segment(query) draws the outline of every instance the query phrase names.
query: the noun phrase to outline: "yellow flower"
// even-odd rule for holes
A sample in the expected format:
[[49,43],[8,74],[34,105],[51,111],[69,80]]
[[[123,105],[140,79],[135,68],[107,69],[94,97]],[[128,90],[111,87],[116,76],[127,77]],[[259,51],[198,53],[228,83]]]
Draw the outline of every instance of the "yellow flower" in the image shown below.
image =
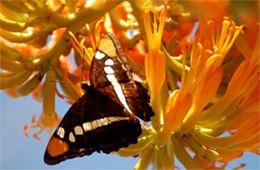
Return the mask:
[[[141,157],[133,169],[145,169],[152,163],[154,169],[175,169],[174,160],[175,156],[187,169],[197,169],[206,168],[210,169],[225,168],[229,162],[242,156],[244,152],[251,152],[259,155],[260,119],[259,98],[259,36],[257,32],[259,28],[257,11],[251,5],[249,10],[243,10],[243,15],[233,11],[237,7],[237,3],[229,0],[199,1],[180,2],[176,1],[129,1],[125,3],[118,1],[76,1],[66,2],[49,0],[47,4],[43,1],[21,3],[20,7],[12,1],[4,1],[0,4],[2,17],[0,33],[1,37],[0,76],[0,88],[12,97],[24,96],[33,93],[38,102],[43,102],[43,110],[38,120],[33,115],[32,124],[24,126],[24,132],[27,137],[29,128],[40,128],[33,136],[38,140],[41,132],[47,130],[50,135],[53,128],[57,126],[59,119],[55,109],[55,94],[71,103],[79,98],[83,92],[78,85],[71,84],[81,80],[82,70],[88,70],[99,39],[100,32],[114,32],[118,37],[132,29],[142,32],[145,38],[138,36],[131,42],[127,39],[131,46],[123,45],[129,51],[140,39],[147,47],[147,54],[143,48],[145,59],[145,68],[135,66],[134,62],[130,63],[134,72],[142,78],[144,70],[151,98],[151,104],[155,115],[152,119],[152,126],[143,122],[142,133],[138,139],[138,143],[130,145],[126,148],[122,148],[116,153],[125,157],[138,155]],[[194,35],[184,39],[182,33],[188,34],[190,29],[183,29],[186,23],[199,26]],[[75,56],[75,62],[78,68],[71,72],[72,64],[68,62],[68,56],[73,52]],[[55,80],[69,82],[60,84],[65,96],[57,91]],[[182,55],[173,57],[171,51],[179,52],[181,48]],[[49,44],[45,44],[50,32],[52,35]],[[101,18],[105,18],[104,24],[100,28]],[[185,42],[191,42],[191,47],[184,46]],[[231,12],[234,21],[227,17]],[[42,87],[41,81],[45,74],[45,80]],[[246,166],[242,163],[237,169]],[[159,7],[153,4],[164,4]],[[84,76],[84,80],[88,80],[88,76]],[[235,26],[242,23],[244,26]],[[41,91],[42,98],[38,97]],[[251,4],[259,4],[252,1]],[[95,33],[93,31],[96,24]],[[187,12],[191,9],[192,13]]]
[[[258,125],[260,120],[259,115],[259,86],[260,82],[259,77],[259,62],[257,62],[257,58],[259,58],[259,53],[257,48],[258,44],[256,43],[254,51],[249,59],[242,62],[236,70],[231,79],[228,85],[226,92],[223,97],[219,99],[216,103],[207,109],[203,111],[198,125],[202,130],[202,132],[198,133],[197,136],[202,143],[207,144],[217,149],[234,150],[240,149],[250,151],[259,154],[259,133],[260,129]],[[220,134],[224,133],[226,129],[230,132],[230,135],[225,137],[215,137]]]
[[[132,154],[140,152],[140,158],[134,169],[140,169],[147,168],[151,161],[157,169],[175,167],[171,157],[176,156],[183,165],[187,168],[195,169],[200,168],[216,168],[216,163],[221,163],[223,168],[232,160],[240,156],[245,150],[259,154],[259,127],[255,125],[259,124],[259,108],[257,108],[259,101],[259,95],[254,95],[259,93],[259,72],[258,70],[259,64],[256,59],[260,56],[254,51],[251,58],[243,61],[232,76],[225,93],[222,97],[216,97],[222,81],[223,73],[223,63],[225,58],[238,36],[242,32],[242,27],[236,26],[232,20],[226,17],[215,20],[204,17],[200,19],[200,26],[198,31],[194,38],[190,58],[190,68],[186,69],[185,65],[188,52],[183,48],[183,69],[180,89],[174,90],[169,97],[164,112],[162,129],[158,128],[158,124],[152,124],[155,132],[150,131],[145,135],[139,138],[138,144],[132,145],[128,149],[120,149],[119,154]],[[152,105],[157,115],[156,120],[159,120],[158,112],[156,106],[160,106],[160,92],[165,73],[161,73],[156,69],[161,68],[165,69],[165,65],[158,60],[159,56],[155,56],[156,52],[160,51],[159,42],[152,33],[149,24],[154,26],[151,28],[157,28],[157,23],[153,24],[150,23],[150,15],[145,15],[144,19],[149,51],[146,60],[146,76],[150,89],[151,95],[157,96],[155,102],[152,97]],[[157,15],[155,10],[148,6],[144,11],[153,11],[155,19],[153,20],[155,23]],[[195,159],[191,158],[186,149],[187,145],[195,155]],[[225,133],[229,134],[223,138],[218,136]],[[147,137],[151,135],[151,139]]]
[[48,70],[47,73],[46,80],[42,88],[43,102],[43,112],[40,116],[39,120],[36,120],[35,115],[32,118],[32,125],[25,125],[24,128],[24,132],[27,137],[28,135],[28,130],[32,128],[41,128],[32,136],[35,138],[39,140],[39,134],[41,134],[44,130],[48,131],[50,137],[52,135],[52,131],[54,127],[55,129],[60,121],[56,112],[55,111],[55,101],[56,83],[54,82],[50,82],[56,80],[56,75],[54,71],[52,70]]
[[[213,98],[215,96],[220,84],[222,75],[222,71],[221,64],[227,52],[231,47],[233,43],[239,32],[239,27],[232,26],[229,20],[223,20],[222,28],[218,28],[210,27],[213,21],[209,22],[207,26],[211,31],[212,35],[211,36],[212,48],[211,48],[214,52],[204,48],[204,45],[200,41],[203,35],[200,34],[195,37],[191,54],[191,63],[190,70],[187,75],[187,79],[182,79],[181,89],[173,92],[170,97],[166,109],[165,120],[164,125],[161,136],[162,143],[166,143],[170,138],[171,133],[179,131],[182,133],[187,133],[194,128],[194,126],[200,116],[200,114],[204,108]],[[208,41],[202,41],[208,46]],[[222,34],[215,34],[215,32],[219,32]],[[214,29],[221,29],[215,31]],[[185,74],[185,71],[182,72]]]
[[[143,14],[144,19],[144,23],[147,45],[148,43],[148,55],[145,59],[145,69],[146,79],[148,83],[151,93],[151,104],[155,113],[155,115],[152,119],[152,123],[153,127],[157,130],[159,130],[161,122],[161,118],[162,110],[160,102],[160,92],[162,87],[165,80],[165,68],[166,70],[165,61],[165,57],[164,53],[160,50],[165,19],[166,17],[165,9],[164,7],[160,13],[160,15],[153,7],[153,6],[145,4]],[[153,16],[153,20],[152,21],[151,15],[150,15],[152,11]]]

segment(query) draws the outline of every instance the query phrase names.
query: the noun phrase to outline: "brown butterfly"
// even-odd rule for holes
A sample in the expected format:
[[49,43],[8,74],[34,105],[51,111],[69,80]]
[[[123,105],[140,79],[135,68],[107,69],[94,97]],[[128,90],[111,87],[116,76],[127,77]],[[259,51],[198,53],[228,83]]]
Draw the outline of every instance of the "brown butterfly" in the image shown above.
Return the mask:
[[44,161],[48,164],[56,164],[67,159],[91,154],[96,151],[99,152],[109,153],[113,151],[117,151],[122,147],[126,147],[130,144],[136,143],[139,135],[141,134],[141,126],[137,117],[145,121],[149,121],[154,114],[149,103],[150,98],[147,93],[147,90],[138,82],[133,80],[132,76],[132,72],[119,43],[113,34],[107,32],[100,40],[97,47],[96,53],[92,61],[90,69],[90,85],[84,84],[81,86],[87,92],[73,104],[64,117],[51,138],[45,152]]

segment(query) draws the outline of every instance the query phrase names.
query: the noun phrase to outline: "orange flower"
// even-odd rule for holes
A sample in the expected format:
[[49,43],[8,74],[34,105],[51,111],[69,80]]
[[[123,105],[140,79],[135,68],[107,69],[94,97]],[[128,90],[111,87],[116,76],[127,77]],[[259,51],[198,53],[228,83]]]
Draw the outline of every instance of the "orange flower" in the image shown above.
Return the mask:
[[182,24],[181,24],[175,29],[171,32],[168,32],[164,31],[163,34],[163,40],[164,40],[166,44],[166,48],[169,54],[176,56],[181,55],[182,51],[181,50],[181,42],[191,33],[193,28],[194,28],[194,23],[184,23]]
[[[161,111],[160,96],[160,92],[164,82],[165,78],[165,57],[164,53],[160,50],[165,19],[166,15],[164,7],[159,15],[157,12],[152,6],[146,5],[148,6],[145,6],[143,15],[144,19],[145,32],[146,34],[148,46],[148,55],[145,59],[145,67],[146,79],[148,83],[149,87],[151,91],[151,104],[155,113],[155,115],[152,119],[152,123],[154,128],[158,130],[159,130],[161,122]],[[153,23],[150,14],[150,12],[152,12],[154,16],[154,18]]]
[[[221,155],[221,160],[218,162],[212,162],[205,160],[202,159],[197,156],[194,157],[199,163],[202,168],[209,169],[224,169],[230,161],[234,160],[235,159],[239,158],[243,156],[243,151],[239,150],[233,151],[229,151],[217,150]],[[243,164],[239,166],[241,167],[246,166]],[[239,168],[238,166],[237,168]]]
[[17,94],[16,90],[17,92],[17,87],[13,87],[15,88],[12,88],[5,90],[5,93],[9,96],[13,98],[16,98],[21,97]]
[[124,52],[130,56],[137,64],[144,67],[144,62],[147,55],[146,53],[144,41],[142,40],[140,40],[132,49],[124,48]]
[[56,80],[56,75],[54,71],[53,70],[49,70],[47,73],[46,80],[42,88],[43,102],[43,112],[38,120],[35,119],[35,116],[32,117],[32,125],[25,125],[24,128],[24,132],[27,137],[28,135],[28,130],[32,128],[40,128],[33,136],[34,138],[39,140],[39,134],[46,130],[49,134],[50,137],[53,129],[54,127],[55,129],[60,120],[58,117],[57,113],[55,111],[55,99],[56,83],[51,83],[50,81]]
[[[29,128],[40,128],[33,136],[38,140],[40,133],[46,130],[51,134],[52,129],[57,126],[59,119],[55,109],[55,94],[71,103],[79,98],[83,93],[78,84],[73,83],[81,80],[82,71],[87,72],[96,48],[96,43],[100,38],[100,32],[112,32],[119,38],[125,52],[130,55],[129,62],[134,72],[140,77],[147,76],[144,84],[148,86],[151,99],[151,104],[156,116],[152,117],[151,127],[147,124],[142,124],[142,133],[138,138],[138,143],[130,145],[126,148],[121,148],[118,153],[121,157],[141,155],[134,169],[145,169],[152,163],[155,169],[174,169],[176,166],[174,162],[174,156],[188,169],[198,169],[202,168],[221,169],[225,168],[230,161],[240,157],[246,152],[250,152],[260,155],[259,148],[260,129],[259,86],[259,42],[257,8],[260,2],[251,2],[249,8],[242,7],[243,3],[228,0],[184,1],[180,4],[176,1],[151,2],[141,1],[131,1],[125,2],[113,1],[61,1],[55,0],[45,4],[40,3],[29,5],[21,3],[21,7],[14,2],[7,1],[1,5],[1,45],[0,66],[2,70],[0,74],[0,89],[6,91],[11,95],[26,95],[32,92],[38,101],[43,102],[43,110],[38,120],[33,115],[32,124],[24,126],[24,132],[27,136]],[[71,63],[67,61],[68,57],[73,51],[76,55],[75,59],[78,67],[73,72]],[[60,79],[63,92],[59,93],[55,83],[56,79]],[[194,36],[190,39],[186,39],[187,35],[193,28],[197,30]],[[128,38],[129,29],[134,29],[138,34]],[[51,41],[46,45],[47,39],[52,32]],[[241,164],[234,169],[242,168],[246,164]],[[45,80],[42,87],[41,81],[46,73]],[[230,13],[234,21],[227,17]],[[174,58],[169,54],[180,55]],[[91,31],[88,25],[84,27],[85,23],[91,25]],[[89,80],[84,75],[83,80]],[[235,26],[242,23],[244,26]],[[94,25],[97,25],[94,32]]]
[[[217,152],[223,157],[218,161],[227,163],[233,159],[240,157],[242,153],[246,151],[260,154],[259,152],[260,144],[259,146],[260,131],[259,124],[260,120],[259,115],[260,111],[259,106],[259,86],[260,82],[259,77],[259,63],[256,58],[259,58],[259,53],[256,49],[259,47],[255,47],[255,50],[250,52],[252,55],[248,60],[244,60],[237,68],[230,81],[223,97],[221,98],[211,106],[203,111],[197,126],[201,131],[196,132],[196,136],[201,143],[210,147],[217,149]],[[225,132],[229,132],[230,133],[222,137],[217,137]],[[234,157],[227,159],[229,155],[234,155]],[[255,46],[259,46],[257,42]]]
[[[161,139],[163,143],[168,141],[172,132],[176,132],[180,128],[181,133],[187,133],[193,128],[197,121],[199,117],[201,112],[204,108],[212,99],[215,96],[220,83],[221,82],[222,72],[221,64],[227,52],[231,47],[233,43],[239,32],[239,27],[232,26],[229,20],[224,20],[221,28],[210,27],[213,22],[206,22],[210,25],[204,25],[212,29],[210,37],[211,37],[211,41],[206,41],[202,40],[203,44],[200,43],[201,38],[201,34],[197,35],[193,44],[191,55],[191,65],[190,70],[186,79],[186,72],[184,67],[183,71],[182,80],[182,84],[180,90],[175,91],[170,97],[166,109],[165,120],[163,130],[161,135]],[[207,49],[204,49],[204,44],[209,47],[209,42],[214,46],[210,49],[216,49],[209,53]],[[222,34],[216,34],[216,32],[220,32]],[[183,60],[185,64],[185,55]],[[204,23],[204,19],[200,22]],[[217,29],[217,31],[213,30]]]

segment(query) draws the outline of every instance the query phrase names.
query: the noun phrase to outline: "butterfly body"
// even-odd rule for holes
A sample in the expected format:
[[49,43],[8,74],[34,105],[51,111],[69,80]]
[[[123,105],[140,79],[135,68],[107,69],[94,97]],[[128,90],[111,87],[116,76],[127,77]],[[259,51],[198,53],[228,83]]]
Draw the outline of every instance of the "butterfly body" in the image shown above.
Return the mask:
[[90,85],[83,84],[86,93],[75,102],[67,112],[51,138],[45,152],[44,161],[48,164],[56,164],[67,159],[91,154],[96,151],[99,152],[109,153],[113,151],[117,151],[122,147],[126,147],[130,144],[137,143],[138,136],[141,134],[141,126],[136,115],[147,122],[154,114],[149,104],[149,97],[145,88],[138,82],[132,80],[132,72],[122,51],[118,42],[112,34],[105,34],[99,42],[97,50],[90,67]]

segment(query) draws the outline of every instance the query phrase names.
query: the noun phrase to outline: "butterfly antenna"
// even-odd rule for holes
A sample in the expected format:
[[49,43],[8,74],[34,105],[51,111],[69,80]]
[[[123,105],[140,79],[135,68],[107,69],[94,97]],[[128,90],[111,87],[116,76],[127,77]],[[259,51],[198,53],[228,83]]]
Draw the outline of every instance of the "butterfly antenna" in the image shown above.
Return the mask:
[[80,82],[70,82],[58,80],[49,80],[49,82],[53,82],[58,83],[56,82],[63,83],[76,84],[80,84]]
[[[105,23],[105,19],[103,18],[97,21],[99,22],[96,23],[95,30],[95,43],[96,41],[95,46],[96,44],[96,43],[100,41],[101,27],[101,25]],[[94,42],[94,37],[93,40]],[[96,49],[96,46],[95,47]]]
[[[84,36],[80,43],[80,46],[83,47],[82,50],[83,55],[82,56],[82,80],[83,84],[85,82],[84,79],[84,73],[83,75],[84,71],[85,64],[84,60],[85,56],[87,57],[89,62],[88,64],[90,64],[91,58],[92,58],[90,54],[88,52],[86,48],[84,48],[85,37],[84,39]],[[86,25],[86,29],[87,27],[88,34],[90,38],[92,47],[92,50],[95,51],[96,49],[95,41],[90,29],[89,25],[87,23]],[[90,62],[89,60],[90,58]]]
[[84,65],[85,65],[84,61],[84,57],[86,53],[85,48],[83,48],[83,53],[84,55],[82,57],[82,64],[81,77],[82,82],[84,83]]
[[[90,38],[91,44],[93,51],[96,51],[96,42],[91,32],[90,28],[88,24],[86,24],[86,29],[87,27],[88,34]],[[99,22],[98,20],[97,25]]]
[[82,62],[81,75],[81,82],[84,82],[84,77],[83,75],[85,62],[84,64],[84,57],[85,57],[87,53],[86,52],[86,48],[84,46],[85,41],[84,37],[81,41],[82,42],[78,42],[77,38],[75,37],[73,33],[69,31],[69,35],[71,36],[71,40],[70,40],[72,44],[72,45],[79,53],[82,58]]

